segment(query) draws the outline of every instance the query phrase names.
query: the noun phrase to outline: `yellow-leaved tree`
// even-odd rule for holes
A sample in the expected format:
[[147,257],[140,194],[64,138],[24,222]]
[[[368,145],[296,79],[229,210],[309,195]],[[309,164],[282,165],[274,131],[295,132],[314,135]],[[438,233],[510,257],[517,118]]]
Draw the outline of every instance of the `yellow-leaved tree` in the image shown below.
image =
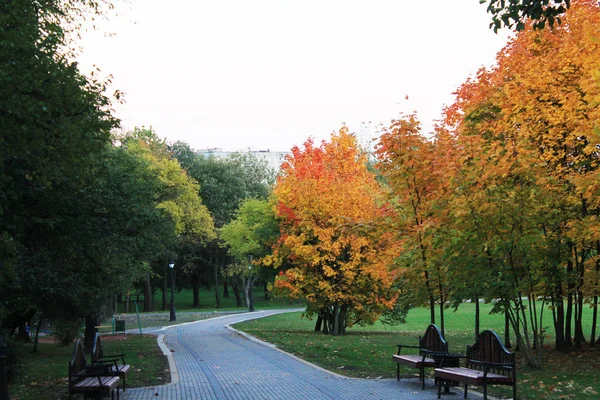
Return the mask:
[[323,326],[323,332],[335,335],[344,334],[347,327],[357,323],[372,323],[386,310],[393,309],[396,300],[392,290],[393,276],[390,269],[395,252],[395,245],[389,234],[380,232],[375,226],[386,215],[380,187],[373,173],[368,170],[366,157],[357,145],[355,137],[344,127],[337,133],[333,133],[329,142],[324,141],[320,146],[315,146],[312,140],[306,141],[303,148],[294,147],[291,154],[284,163],[273,193],[277,216],[280,220],[281,236],[274,248],[273,255],[264,259],[267,265],[288,267],[275,281],[276,290],[285,292],[293,298],[304,298],[308,302],[307,316],[317,315],[317,331]]

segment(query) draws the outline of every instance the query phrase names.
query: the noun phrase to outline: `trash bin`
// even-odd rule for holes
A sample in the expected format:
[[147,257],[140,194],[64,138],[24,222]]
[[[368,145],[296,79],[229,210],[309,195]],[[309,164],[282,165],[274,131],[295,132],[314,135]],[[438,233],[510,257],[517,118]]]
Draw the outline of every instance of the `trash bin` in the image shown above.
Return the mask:
[[125,333],[125,320],[115,320],[115,333],[117,332],[121,332]]

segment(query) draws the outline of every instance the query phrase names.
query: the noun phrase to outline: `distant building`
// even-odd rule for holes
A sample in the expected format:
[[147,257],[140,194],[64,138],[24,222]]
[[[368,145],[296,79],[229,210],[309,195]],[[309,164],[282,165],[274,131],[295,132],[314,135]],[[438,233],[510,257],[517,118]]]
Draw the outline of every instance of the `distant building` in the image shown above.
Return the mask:
[[361,122],[360,129],[356,136],[358,144],[369,154],[373,154],[376,145],[378,140],[381,133],[380,127],[371,121],[366,122]]
[[265,150],[261,150],[255,151],[251,150],[234,152],[230,151],[224,151],[219,148],[211,148],[209,149],[203,149],[197,150],[197,153],[207,157],[212,156],[216,158],[227,158],[231,155],[236,153],[241,154],[250,155],[260,159],[266,160],[270,168],[277,172],[279,171],[281,165],[285,159],[286,155],[291,154],[290,152],[285,152]]

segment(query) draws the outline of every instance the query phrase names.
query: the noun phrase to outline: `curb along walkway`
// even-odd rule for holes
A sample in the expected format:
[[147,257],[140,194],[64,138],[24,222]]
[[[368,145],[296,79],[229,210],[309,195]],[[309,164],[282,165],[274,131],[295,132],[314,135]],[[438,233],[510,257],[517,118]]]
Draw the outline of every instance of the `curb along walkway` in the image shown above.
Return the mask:
[[[174,400],[213,399],[217,400],[274,399],[354,399],[358,400],[367,399],[437,399],[437,391],[429,381],[422,392],[420,382],[416,379],[396,381],[391,379],[381,380],[353,379],[331,373],[257,340],[251,340],[228,326],[238,322],[296,310],[272,310],[226,316],[165,328],[165,334],[159,337],[167,347],[162,349],[172,354],[174,362],[170,360],[172,383],[163,386],[129,389],[121,393],[121,398],[127,400],[158,399]],[[390,360],[390,370],[395,367]],[[451,399],[457,396],[444,396]]]

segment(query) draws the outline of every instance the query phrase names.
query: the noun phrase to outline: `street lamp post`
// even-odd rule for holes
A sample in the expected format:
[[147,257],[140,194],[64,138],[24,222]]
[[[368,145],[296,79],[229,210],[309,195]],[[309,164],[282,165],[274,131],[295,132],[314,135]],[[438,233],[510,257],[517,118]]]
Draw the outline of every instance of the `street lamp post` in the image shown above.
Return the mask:
[[172,260],[171,262],[169,262],[170,275],[171,279],[171,291],[170,312],[170,317],[169,321],[176,321],[175,305],[174,300],[174,268],[175,264]]
[[[252,280],[253,282],[252,273],[252,264],[249,264],[248,269],[249,267],[248,286],[249,286],[248,291],[248,295],[249,311],[251,312],[255,311],[254,308],[252,292]],[[252,262],[252,256],[250,256],[250,262]]]

